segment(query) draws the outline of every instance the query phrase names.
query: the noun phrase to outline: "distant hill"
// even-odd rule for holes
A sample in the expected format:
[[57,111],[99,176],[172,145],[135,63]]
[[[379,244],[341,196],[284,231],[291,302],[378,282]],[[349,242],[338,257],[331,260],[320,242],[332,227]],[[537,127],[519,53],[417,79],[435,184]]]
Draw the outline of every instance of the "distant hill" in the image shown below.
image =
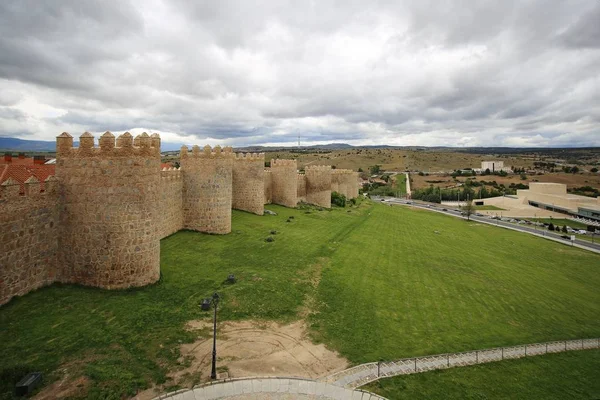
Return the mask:
[[56,145],[54,141],[26,140],[12,138],[0,137],[0,150],[5,151],[18,151],[22,152],[33,151],[55,151]]
[[[14,138],[0,137],[0,151],[3,152],[9,151],[16,152],[55,152],[56,148],[56,142],[54,141],[26,140]],[[168,143],[163,142],[161,145],[161,151],[178,151],[182,144]],[[74,146],[78,146],[78,142],[74,142]]]

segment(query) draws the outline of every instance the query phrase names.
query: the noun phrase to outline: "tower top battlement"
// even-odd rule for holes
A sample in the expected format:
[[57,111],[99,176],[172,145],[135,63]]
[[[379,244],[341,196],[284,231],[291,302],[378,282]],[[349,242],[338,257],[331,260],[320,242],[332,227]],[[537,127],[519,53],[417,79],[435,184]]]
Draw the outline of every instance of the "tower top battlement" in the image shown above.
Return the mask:
[[305,167],[305,172],[321,172],[332,171],[331,166],[329,165],[310,165]]
[[213,148],[208,145],[204,146],[202,149],[197,145],[192,146],[192,150],[190,154],[188,147],[184,145],[181,147],[180,154],[180,159],[193,158],[200,158],[213,159],[220,158],[225,159],[230,158],[234,158],[234,154],[230,146],[222,148],[218,145]]
[[293,166],[295,169],[297,166],[297,160],[281,159],[271,159],[270,167],[289,167]]
[[257,161],[262,160],[263,162],[265,157],[264,153],[235,153],[235,159],[241,161]]
[[149,135],[145,132],[135,138],[128,132],[126,132],[116,138],[111,132],[107,131],[99,138],[98,143],[99,147],[95,147],[94,142],[94,136],[88,132],[84,132],[80,137],[79,147],[74,147],[73,142],[73,136],[66,132],[64,132],[56,138],[56,148],[58,157],[68,157],[121,156],[155,156],[160,155],[160,137],[156,133]]

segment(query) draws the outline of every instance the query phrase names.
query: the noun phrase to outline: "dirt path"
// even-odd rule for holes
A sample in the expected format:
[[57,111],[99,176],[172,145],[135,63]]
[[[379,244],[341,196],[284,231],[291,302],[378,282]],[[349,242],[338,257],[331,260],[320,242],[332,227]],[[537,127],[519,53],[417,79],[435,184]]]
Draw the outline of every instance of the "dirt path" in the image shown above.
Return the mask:
[[[217,366],[219,372],[226,372],[229,378],[275,376],[301,377],[314,379],[344,370],[349,363],[337,353],[327,349],[323,344],[314,344],[306,337],[306,327],[304,321],[299,321],[286,325],[280,325],[276,323],[260,323],[249,321],[227,322],[219,324],[217,344]],[[212,337],[201,339],[193,343],[181,345],[181,363],[188,366],[180,370],[169,374],[175,383],[183,387],[189,387],[200,382],[208,381],[211,371],[212,349]],[[190,330],[206,333],[212,331],[212,321],[194,321],[187,324]],[[136,396],[136,400],[152,399],[156,395],[156,390],[150,389]]]

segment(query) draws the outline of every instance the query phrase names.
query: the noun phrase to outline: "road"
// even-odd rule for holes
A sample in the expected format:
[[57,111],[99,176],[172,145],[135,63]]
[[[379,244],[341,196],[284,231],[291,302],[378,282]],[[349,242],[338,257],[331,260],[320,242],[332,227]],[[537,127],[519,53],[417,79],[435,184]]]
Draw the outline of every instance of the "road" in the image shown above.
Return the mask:
[[[567,245],[589,250],[600,254],[600,243],[593,243],[581,240],[576,240],[572,242],[561,237],[563,235],[548,231],[548,230],[542,227],[532,227],[528,225],[521,225],[486,217],[480,217],[475,215],[471,215],[470,220],[501,227],[527,233],[558,242]],[[435,212],[441,213],[459,218],[466,219],[466,217],[462,216],[459,210],[448,208],[440,205],[396,198],[388,198],[374,197],[373,200],[384,200],[387,204],[402,205],[425,209]],[[600,237],[598,238],[600,242]]]

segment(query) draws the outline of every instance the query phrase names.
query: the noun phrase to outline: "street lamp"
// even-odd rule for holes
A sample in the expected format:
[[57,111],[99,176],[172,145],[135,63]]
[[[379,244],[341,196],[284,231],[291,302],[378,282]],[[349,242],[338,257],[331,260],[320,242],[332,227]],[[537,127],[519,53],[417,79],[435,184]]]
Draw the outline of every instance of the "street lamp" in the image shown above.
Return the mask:
[[214,306],[214,316],[213,320],[214,324],[213,335],[213,343],[212,362],[211,379],[217,379],[216,366],[216,334],[217,324],[216,326],[217,320],[217,308],[219,300],[219,295],[215,292],[212,297],[212,301]]

